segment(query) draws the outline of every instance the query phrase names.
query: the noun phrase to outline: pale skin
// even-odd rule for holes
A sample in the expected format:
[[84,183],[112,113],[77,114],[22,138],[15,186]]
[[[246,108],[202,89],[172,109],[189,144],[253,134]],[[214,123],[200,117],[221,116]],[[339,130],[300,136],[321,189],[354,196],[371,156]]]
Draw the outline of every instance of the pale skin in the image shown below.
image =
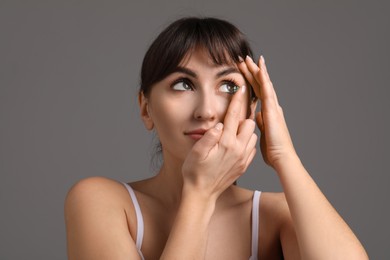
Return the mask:
[[[260,204],[259,250],[258,259],[347,259],[368,259],[366,252],[352,231],[330,204],[305,169],[294,149],[285,120],[263,58],[257,64],[249,57],[238,64],[218,66],[212,63],[206,52],[197,49],[179,65],[186,70],[179,70],[156,84],[147,98],[141,93],[139,97],[141,116],[147,130],[155,129],[162,144],[164,162],[158,174],[154,177],[131,184],[140,203],[145,223],[145,230],[142,251],[146,259],[249,259],[251,246],[251,212],[253,192],[231,184],[246,171],[252,160],[257,158],[256,149],[258,138],[254,132],[256,123],[261,132],[260,144],[263,160],[274,169],[284,189],[284,193],[262,193]],[[90,178],[78,182],[71,190],[66,198],[65,211],[69,259],[141,259],[135,247],[136,227],[135,211],[127,191],[121,183],[104,178]],[[247,83],[252,86],[261,104],[260,112],[255,112],[256,103],[249,102]],[[227,81],[233,81],[241,88],[233,95],[227,91]],[[177,80],[186,77],[194,87],[189,89]]]

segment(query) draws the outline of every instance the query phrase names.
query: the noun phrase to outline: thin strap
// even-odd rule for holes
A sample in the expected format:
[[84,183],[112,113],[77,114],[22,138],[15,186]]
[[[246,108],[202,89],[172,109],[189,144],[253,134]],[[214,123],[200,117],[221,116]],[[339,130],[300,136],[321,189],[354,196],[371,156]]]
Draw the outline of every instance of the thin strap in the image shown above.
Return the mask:
[[257,259],[258,251],[258,241],[259,221],[259,204],[261,192],[256,190],[257,191],[254,191],[253,199],[252,212],[252,236],[251,259]]
[[127,189],[129,193],[133,203],[135,209],[137,222],[137,229],[136,242],[136,246],[140,255],[142,259],[144,259],[143,255],[141,251],[142,244],[144,231],[144,224],[141,209],[135,194],[134,191],[131,186],[126,183],[123,183],[124,185]]

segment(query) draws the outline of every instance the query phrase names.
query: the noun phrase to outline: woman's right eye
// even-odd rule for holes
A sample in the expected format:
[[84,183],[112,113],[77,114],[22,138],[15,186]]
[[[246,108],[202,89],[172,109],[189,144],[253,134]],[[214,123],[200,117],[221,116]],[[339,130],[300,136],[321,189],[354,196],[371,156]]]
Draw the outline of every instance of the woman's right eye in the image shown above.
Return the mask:
[[182,81],[179,81],[173,84],[172,87],[173,90],[184,91],[190,91],[188,90],[192,91],[193,89],[187,81],[184,80],[180,80]]

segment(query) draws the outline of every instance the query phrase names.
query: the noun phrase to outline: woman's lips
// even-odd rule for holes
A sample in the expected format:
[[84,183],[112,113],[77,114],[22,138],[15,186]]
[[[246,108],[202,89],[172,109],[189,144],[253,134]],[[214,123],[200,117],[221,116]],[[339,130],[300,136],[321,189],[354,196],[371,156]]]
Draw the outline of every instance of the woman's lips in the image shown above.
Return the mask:
[[198,129],[190,131],[183,133],[188,136],[192,139],[196,141],[202,138],[204,134],[205,134],[207,130],[203,129]]

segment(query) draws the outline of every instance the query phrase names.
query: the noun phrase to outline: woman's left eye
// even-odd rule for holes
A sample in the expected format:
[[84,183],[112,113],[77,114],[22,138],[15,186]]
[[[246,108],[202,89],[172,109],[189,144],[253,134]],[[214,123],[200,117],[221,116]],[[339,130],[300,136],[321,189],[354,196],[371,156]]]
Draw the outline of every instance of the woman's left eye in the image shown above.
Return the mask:
[[238,91],[239,88],[235,83],[231,82],[225,82],[219,87],[219,91],[226,93],[233,94]]

